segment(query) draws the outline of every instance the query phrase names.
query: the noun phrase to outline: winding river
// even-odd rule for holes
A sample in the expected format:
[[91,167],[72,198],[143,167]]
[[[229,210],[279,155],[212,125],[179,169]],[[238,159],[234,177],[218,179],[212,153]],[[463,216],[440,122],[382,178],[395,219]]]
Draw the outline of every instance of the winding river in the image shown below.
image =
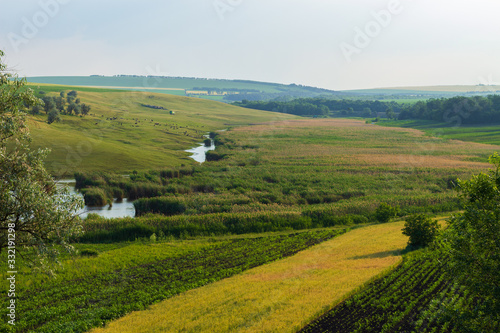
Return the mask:
[[[106,218],[131,217],[135,217],[135,208],[132,201],[129,201],[125,198],[119,201],[115,199],[112,206],[109,205],[96,207],[86,206],[77,213],[82,219],[86,218],[89,213],[94,213]],[[185,151],[193,154],[189,157],[200,163],[206,162],[206,151],[215,150],[214,140],[211,140],[211,146],[205,146],[204,142],[199,146]],[[66,180],[60,180],[56,182],[61,186],[67,186],[70,192],[70,193],[82,196],[75,188],[76,181],[73,179],[68,179]],[[208,134],[204,137],[208,138]]]

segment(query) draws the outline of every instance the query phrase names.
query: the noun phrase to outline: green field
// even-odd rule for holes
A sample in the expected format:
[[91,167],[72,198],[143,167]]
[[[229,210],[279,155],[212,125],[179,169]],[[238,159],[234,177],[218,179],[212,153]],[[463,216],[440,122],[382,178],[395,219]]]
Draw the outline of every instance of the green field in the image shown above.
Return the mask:
[[[33,139],[33,147],[49,147],[52,151],[47,160],[47,167],[53,174],[71,176],[76,170],[98,170],[119,173],[184,164],[191,165],[195,163],[184,150],[194,147],[204,140],[203,136],[209,132],[246,124],[289,119],[294,118],[288,115],[244,109],[222,103],[164,94],[101,89],[97,88],[82,88],[48,85],[32,85],[36,93],[43,90],[49,95],[58,95],[60,91],[76,90],[82,102],[92,107],[90,115],[83,117],[63,115],[60,123],[47,124],[47,115],[31,117],[29,123]],[[141,104],[160,106],[167,110],[157,110],[141,106]]]
[[[115,249],[104,246],[94,246],[92,250],[88,247],[78,246],[88,252],[82,252],[82,257],[67,261],[67,269],[61,277],[36,283],[36,277],[25,271],[21,281],[17,281],[18,305],[17,311],[23,314],[11,332],[85,332],[92,328],[101,326],[107,321],[118,318],[132,311],[143,310],[149,305],[189,290],[235,275],[251,268],[293,255],[298,252],[342,234],[346,230],[325,230],[321,231],[279,235],[268,235],[257,238],[215,240],[192,244],[188,242],[181,243],[159,242],[152,241],[141,244],[125,244]],[[9,327],[2,321],[0,328],[4,330]],[[1,313],[5,317],[8,311],[4,306]]]
[[[184,96],[190,96],[210,100],[231,102],[235,100],[243,100],[249,96],[253,99],[271,99],[281,97],[289,98],[292,97],[314,97],[322,95],[329,96],[337,95],[336,91],[292,84],[288,85],[282,84],[243,80],[231,80],[173,77],[129,76],[112,77],[98,76],[67,76],[61,77],[53,76],[47,77],[31,77],[27,78],[28,82],[35,84],[53,84],[78,87],[91,87],[116,89],[134,91],[151,92]],[[190,92],[193,91],[204,91],[204,94],[194,94]],[[232,95],[230,100],[226,100],[224,94]],[[208,91],[213,91],[209,95]]]
[[[40,90],[54,97],[62,91],[77,90],[82,103],[91,105],[90,115],[84,116],[62,115],[62,121],[48,125],[46,115],[28,116],[34,147],[48,147],[52,149],[45,165],[56,176],[77,177],[77,185],[82,188],[101,189],[112,197],[116,192],[136,202],[137,218],[104,219],[93,215],[83,221],[83,235],[73,238],[78,256],[62,255],[63,267],[53,266],[56,277],[51,278],[27,267],[19,269],[17,285],[19,319],[12,332],[84,332],[122,317],[104,328],[117,333],[140,328],[145,332],[170,331],[240,331],[257,332],[279,330],[285,332],[297,331],[333,307],[332,318],[337,318],[335,306],[367,282],[399,262],[407,240],[401,233],[402,222],[378,224],[377,210],[383,202],[399,209],[391,218],[417,213],[437,214],[461,209],[454,188],[457,177],[465,179],[489,168],[487,157],[500,150],[496,127],[445,128],[425,122],[381,122],[375,125],[354,119],[309,119],[278,113],[241,108],[214,101],[157,93],[46,85],[31,85],[38,97]],[[422,320],[432,320],[433,300],[454,297],[456,290],[447,285],[439,265],[416,254],[382,280],[369,285],[347,302],[354,317],[366,317],[365,321],[345,320],[340,324],[364,331],[400,329],[411,324],[412,329],[427,329]],[[188,158],[185,150],[201,142],[207,132],[215,132],[216,150],[207,155],[207,162],[200,165]],[[389,294],[385,287],[392,284],[401,287]]]
[[54,77],[51,76],[47,77],[28,77],[28,82],[44,84],[58,84],[70,86],[99,86],[118,87],[142,89],[172,88],[189,90],[195,87],[210,87],[222,89],[226,88],[249,89],[254,89],[266,92],[279,92],[278,88],[285,85],[260,82],[242,81],[211,79],[182,78],[156,77],[117,77],[87,76],[80,76]]
[[[420,129],[429,135],[440,137],[446,140],[458,140],[474,142],[495,145],[500,145],[500,125],[481,125],[473,126],[469,125],[451,126],[446,123],[438,123],[430,121],[420,120],[388,121],[384,120],[378,123],[380,125],[385,126]],[[481,160],[485,160],[483,156]]]
[[[357,120],[335,119],[301,119],[235,128],[219,134],[216,139],[219,145],[210,156],[214,160],[194,168],[163,169],[134,174],[127,178],[92,173],[79,176],[79,187],[100,187],[110,193],[120,190],[130,199],[144,198],[136,201],[136,213],[146,216],[134,219],[90,219],[85,226],[88,236],[85,241],[117,240],[124,234],[134,237],[156,232],[178,237],[182,234],[193,236],[201,235],[271,231],[288,229],[300,229],[362,223],[375,220],[374,212],[382,202],[401,207],[401,215],[419,212],[436,212],[457,210],[459,206],[453,188],[457,178],[464,178],[489,168],[486,157],[500,149],[498,146],[459,142],[430,137],[417,130],[375,126]],[[132,233],[131,229],[134,224],[138,234]],[[147,216],[149,212],[163,215]]]

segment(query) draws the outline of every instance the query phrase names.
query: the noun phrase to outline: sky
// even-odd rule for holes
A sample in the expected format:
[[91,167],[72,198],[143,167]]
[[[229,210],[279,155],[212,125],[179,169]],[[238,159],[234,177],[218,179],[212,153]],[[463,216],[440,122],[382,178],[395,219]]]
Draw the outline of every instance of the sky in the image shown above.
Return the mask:
[[21,76],[72,76],[133,74],[252,80],[289,84],[293,83],[336,90],[407,86],[500,84],[500,0],[217,0],[4,0],[0,0],[0,48],[6,55],[3,61]]

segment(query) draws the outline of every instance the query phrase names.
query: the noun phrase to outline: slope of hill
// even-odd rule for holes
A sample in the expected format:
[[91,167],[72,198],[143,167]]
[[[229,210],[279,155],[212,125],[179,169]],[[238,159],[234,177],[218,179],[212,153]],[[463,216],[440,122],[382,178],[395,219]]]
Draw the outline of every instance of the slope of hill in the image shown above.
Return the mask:
[[[94,170],[124,173],[134,170],[147,169],[194,163],[184,151],[203,141],[203,136],[210,131],[220,130],[228,127],[253,123],[291,119],[293,116],[241,108],[217,102],[165,94],[85,88],[81,89],[72,87],[52,85],[31,85],[39,97],[41,91],[50,96],[76,89],[82,102],[91,105],[90,114],[86,116],[62,115],[62,121],[48,125],[46,114],[30,117],[29,122],[32,134],[34,147],[47,147],[52,150],[47,160],[46,167],[55,175],[69,175],[78,170]],[[144,105],[159,107],[155,109]]]
[[232,80],[153,76],[145,76],[123,75],[121,76],[64,76],[30,77],[26,79],[31,83],[48,84],[58,84],[74,86],[104,87],[125,90],[146,91],[219,100],[220,101],[240,101],[244,99],[255,100],[278,98],[286,98],[315,97],[321,95],[333,95],[337,93],[331,90],[292,84],[288,85],[244,80]]

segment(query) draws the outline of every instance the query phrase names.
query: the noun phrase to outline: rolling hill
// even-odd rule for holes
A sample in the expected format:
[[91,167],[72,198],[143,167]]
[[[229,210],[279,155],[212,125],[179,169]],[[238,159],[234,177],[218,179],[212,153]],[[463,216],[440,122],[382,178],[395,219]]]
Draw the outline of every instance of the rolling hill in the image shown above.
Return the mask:
[[52,150],[45,163],[49,171],[59,176],[71,174],[76,171],[108,171],[122,173],[139,170],[194,163],[185,151],[203,141],[203,136],[210,131],[222,130],[229,127],[254,123],[292,119],[294,116],[241,108],[218,102],[158,93],[71,87],[54,85],[30,85],[38,96],[58,96],[61,91],[76,90],[82,102],[91,106],[90,114],[86,116],[61,115],[63,121],[49,124],[45,113],[29,118],[34,148],[47,147]]

